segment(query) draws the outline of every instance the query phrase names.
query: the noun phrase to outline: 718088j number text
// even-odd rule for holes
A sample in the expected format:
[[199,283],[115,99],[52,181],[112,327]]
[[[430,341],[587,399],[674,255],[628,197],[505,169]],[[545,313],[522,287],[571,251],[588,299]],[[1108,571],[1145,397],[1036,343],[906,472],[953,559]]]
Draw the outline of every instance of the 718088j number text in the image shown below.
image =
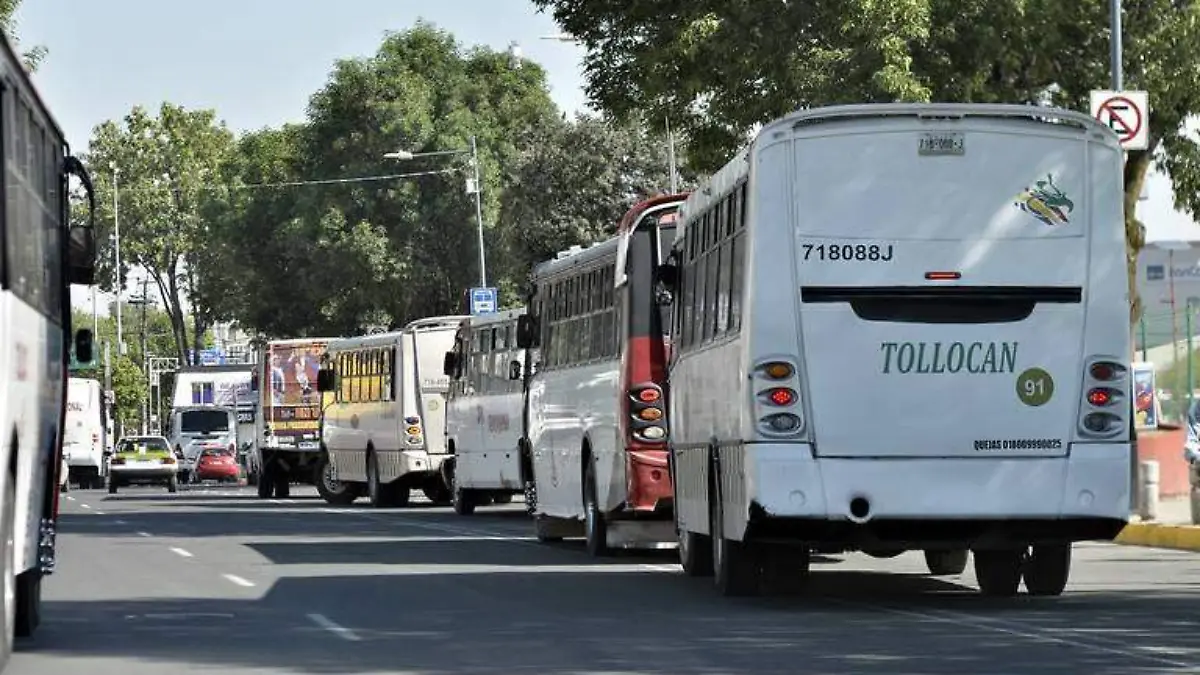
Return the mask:
[[862,261],[877,262],[890,262],[893,258],[893,245],[865,244],[803,244],[803,260],[835,261],[856,262]]

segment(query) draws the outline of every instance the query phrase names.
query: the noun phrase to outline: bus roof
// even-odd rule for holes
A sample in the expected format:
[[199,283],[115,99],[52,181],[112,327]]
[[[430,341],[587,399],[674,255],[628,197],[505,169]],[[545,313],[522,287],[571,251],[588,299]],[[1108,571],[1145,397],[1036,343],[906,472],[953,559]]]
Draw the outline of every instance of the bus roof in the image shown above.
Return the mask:
[[29,74],[23,66],[22,60],[13,47],[7,36],[2,36],[4,66],[6,70],[15,73],[26,93],[33,102],[39,113],[45,120],[57,137],[64,149],[69,146],[61,127],[48,108]]
[[644,212],[654,207],[666,204],[684,202],[689,196],[689,191],[680,193],[656,196],[639,202],[628,209],[619,222],[617,232],[622,233],[634,227]]
[[298,338],[271,340],[266,343],[267,348],[275,346],[290,346],[310,344],[322,344],[331,342],[339,338],[331,338],[320,337],[316,338]]
[[513,309],[503,310],[499,312],[469,317],[462,322],[462,325],[468,325],[472,327],[486,326],[510,321],[517,317],[526,313],[526,307],[520,307]]
[[858,120],[885,117],[919,117],[931,119],[952,119],[966,116],[1000,118],[1060,126],[1065,125],[1088,130],[1103,130],[1116,141],[1117,137],[1109,127],[1089,115],[1063,108],[1014,104],[926,103],[882,103],[878,104],[854,104],[812,108],[795,111],[766,125],[758,132],[757,137],[781,131],[781,127],[793,127],[829,122]]
[[444,316],[427,317],[408,322],[400,332],[449,327],[456,327],[464,320],[470,318],[468,315],[448,315]]
[[533,279],[554,275],[572,269],[615,253],[621,240],[620,234],[586,247],[579,246],[573,247],[557,254],[555,258],[538,264],[534,268],[531,275]]

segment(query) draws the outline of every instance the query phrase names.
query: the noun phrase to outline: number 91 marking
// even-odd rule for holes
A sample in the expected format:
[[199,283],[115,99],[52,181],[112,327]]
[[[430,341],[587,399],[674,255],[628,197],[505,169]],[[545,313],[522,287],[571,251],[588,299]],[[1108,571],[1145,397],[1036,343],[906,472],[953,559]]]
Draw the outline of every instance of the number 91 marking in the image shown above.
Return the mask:
[[890,262],[893,258],[893,245],[865,244],[835,244],[831,245],[821,244],[803,244],[803,260],[836,261],[858,262],[862,261],[879,262]]

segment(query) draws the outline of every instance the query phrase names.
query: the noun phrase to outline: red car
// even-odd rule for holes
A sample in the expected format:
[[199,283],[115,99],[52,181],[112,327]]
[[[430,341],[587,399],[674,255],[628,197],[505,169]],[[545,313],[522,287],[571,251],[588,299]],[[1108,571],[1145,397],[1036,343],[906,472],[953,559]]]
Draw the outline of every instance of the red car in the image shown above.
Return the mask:
[[195,470],[198,480],[238,481],[240,475],[240,468],[235,454],[226,449],[204,449],[198,459]]

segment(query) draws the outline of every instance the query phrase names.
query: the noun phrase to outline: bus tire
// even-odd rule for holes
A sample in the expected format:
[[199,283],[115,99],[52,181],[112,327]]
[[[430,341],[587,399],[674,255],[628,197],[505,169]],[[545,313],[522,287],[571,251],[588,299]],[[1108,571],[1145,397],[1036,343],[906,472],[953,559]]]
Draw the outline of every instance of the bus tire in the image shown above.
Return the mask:
[[1023,571],[1024,584],[1028,593],[1034,596],[1057,596],[1062,594],[1068,582],[1071,567],[1072,547],[1070,543],[1058,544],[1034,545],[1030,554],[1025,561]]
[[562,541],[563,537],[552,533],[551,527],[553,523],[552,519],[541,515],[534,516],[535,536],[539,543],[557,543]]
[[392,506],[392,499],[395,495],[394,491],[387,485],[381,483],[378,470],[378,461],[373,450],[368,449],[366,460],[367,486],[367,494],[370,505],[374,508],[386,508]]
[[727,539],[724,535],[723,518],[723,510],[718,479],[714,472],[709,492],[710,516],[710,527],[715,586],[721,595],[731,597],[758,595],[762,578],[762,569],[752,543]]
[[592,463],[592,457],[588,454],[584,454],[585,465],[583,473],[583,503],[585,518],[585,531],[587,552],[594,557],[606,557],[612,554],[612,550],[607,546],[607,524],[604,514],[599,505],[594,469]]
[[321,498],[329,504],[339,506],[348,506],[356,500],[358,495],[354,485],[335,480],[332,475],[332,464],[328,455],[323,453],[318,460],[315,467],[313,481]]
[[426,482],[422,487],[422,491],[426,498],[435,506],[443,506],[449,504],[453,499],[453,495],[450,490],[444,485],[440,477],[434,477]]
[[3,613],[0,619],[3,623],[1,638],[3,643],[0,647],[0,671],[6,666],[12,653],[15,631],[16,599],[16,586],[15,561],[16,548],[15,535],[15,481],[10,471],[5,471],[3,481],[4,498],[0,518],[0,534],[3,538],[4,558],[3,575]]
[[961,574],[966,568],[970,551],[964,549],[955,550],[928,550],[924,551],[925,560],[929,573],[934,576],[951,576]]
[[454,491],[452,508],[456,514],[464,516],[473,514],[476,508],[475,493],[457,486]]
[[276,498],[285,499],[290,497],[290,486],[291,480],[287,471],[277,469],[274,475],[274,490]]
[[981,592],[984,596],[999,597],[1011,597],[1017,595],[1022,575],[1022,566],[1024,555],[1023,548],[1000,550],[974,550],[974,569]]
[[26,571],[16,577],[15,598],[16,599],[14,632],[16,637],[31,637],[40,625],[42,600],[41,596],[42,584],[42,574],[40,569],[35,568]]

